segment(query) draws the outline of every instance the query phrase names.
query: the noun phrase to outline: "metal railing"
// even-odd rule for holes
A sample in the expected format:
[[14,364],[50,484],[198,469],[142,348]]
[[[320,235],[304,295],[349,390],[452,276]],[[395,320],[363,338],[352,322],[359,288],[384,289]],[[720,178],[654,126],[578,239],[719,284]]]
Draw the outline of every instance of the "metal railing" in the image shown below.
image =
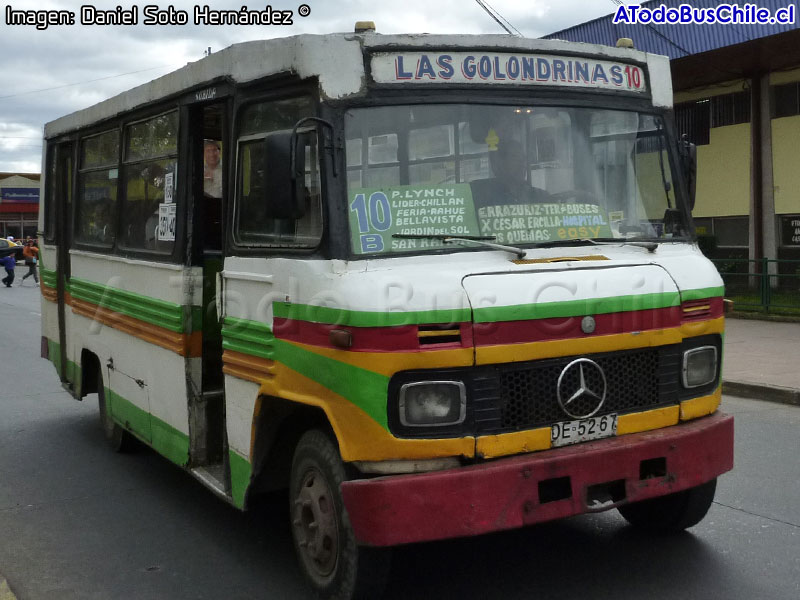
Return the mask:
[[720,273],[725,284],[725,297],[734,300],[734,310],[765,312],[777,314],[800,315],[800,260],[725,258],[726,259],[711,259]]

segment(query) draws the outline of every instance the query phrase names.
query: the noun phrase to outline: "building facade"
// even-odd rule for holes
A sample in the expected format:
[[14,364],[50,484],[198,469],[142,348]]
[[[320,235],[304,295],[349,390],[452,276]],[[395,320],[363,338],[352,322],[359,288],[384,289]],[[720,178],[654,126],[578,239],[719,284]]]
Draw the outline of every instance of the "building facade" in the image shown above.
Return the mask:
[[[693,212],[700,242],[707,254],[715,258],[772,259],[800,259],[800,31],[798,23],[787,25],[666,25],[613,23],[614,14],[552,34],[546,38],[614,45],[619,38],[631,38],[638,49],[670,56],[676,121],[679,131],[698,147],[697,201]],[[765,0],[758,4],[773,11],[793,4],[797,16],[797,3],[784,0]],[[686,3],[679,0],[643,2],[645,8],[676,7]],[[797,265],[769,263],[770,272],[776,274],[785,269],[798,273]],[[721,4],[713,0],[696,0],[692,7],[709,7]],[[725,4],[747,5],[739,1]]]
[[40,174],[0,173],[0,236],[4,238],[12,236],[16,239],[30,237],[35,238],[37,233],[38,214],[39,210]]

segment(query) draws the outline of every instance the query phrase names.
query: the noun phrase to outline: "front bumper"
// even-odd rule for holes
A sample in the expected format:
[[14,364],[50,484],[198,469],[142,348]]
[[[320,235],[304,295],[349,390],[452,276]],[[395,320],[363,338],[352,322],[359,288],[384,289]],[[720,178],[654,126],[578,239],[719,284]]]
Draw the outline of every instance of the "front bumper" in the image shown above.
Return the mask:
[[358,543],[373,546],[387,546],[483,534],[610,508],[675,492],[704,483],[733,468],[733,417],[719,412],[713,415],[671,427],[497,460],[491,462],[438,472],[349,481],[342,484],[342,495]]

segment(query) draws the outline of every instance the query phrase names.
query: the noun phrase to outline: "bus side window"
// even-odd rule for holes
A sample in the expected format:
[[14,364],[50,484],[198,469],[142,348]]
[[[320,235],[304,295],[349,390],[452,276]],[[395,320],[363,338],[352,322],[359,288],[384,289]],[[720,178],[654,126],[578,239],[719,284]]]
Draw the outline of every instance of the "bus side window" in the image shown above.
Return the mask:
[[77,202],[76,203],[76,242],[108,248],[113,246],[116,235],[116,224],[118,181],[119,132],[116,130],[83,139],[81,143]]
[[305,136],[309,141],[306,147],[306,168],[304,181],[298,182],[305,187],[305,213],[300,219],[279,219],[268,216],[269,190],[269,174],[264,167],[263,140],[268,133],[275,131],[290,130],[299,119],[313,114],[313,106],[310,98],[303,97],[294,99],[273,101],[249,105],[244,109],[239,136],[238,152],[237,192],[235,202],[234,237],[237,244],[259,247],[286,247],[309,248],[316,247],[321,239],[323,228],[321,183],[318,144],[316,136]]
[[175,209],[169,210],[176,203],[178,112],[173,111],[146,120],[130,124],[125,129],[125,143],[121,181],[125,192],[121,215],[122,227],[121,242],[124,247],[139,250],[147,250],[167,254],[171,253],[175,242]]

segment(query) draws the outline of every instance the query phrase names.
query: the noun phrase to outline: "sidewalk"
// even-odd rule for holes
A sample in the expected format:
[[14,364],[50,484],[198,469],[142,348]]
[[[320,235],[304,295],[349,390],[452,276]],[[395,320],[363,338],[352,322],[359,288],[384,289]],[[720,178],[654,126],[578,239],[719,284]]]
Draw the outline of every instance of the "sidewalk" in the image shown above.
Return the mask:
[[723,392],[727,394],[790,404],[800,405],[800,323],[780,322],[727,318],[723,355]]

